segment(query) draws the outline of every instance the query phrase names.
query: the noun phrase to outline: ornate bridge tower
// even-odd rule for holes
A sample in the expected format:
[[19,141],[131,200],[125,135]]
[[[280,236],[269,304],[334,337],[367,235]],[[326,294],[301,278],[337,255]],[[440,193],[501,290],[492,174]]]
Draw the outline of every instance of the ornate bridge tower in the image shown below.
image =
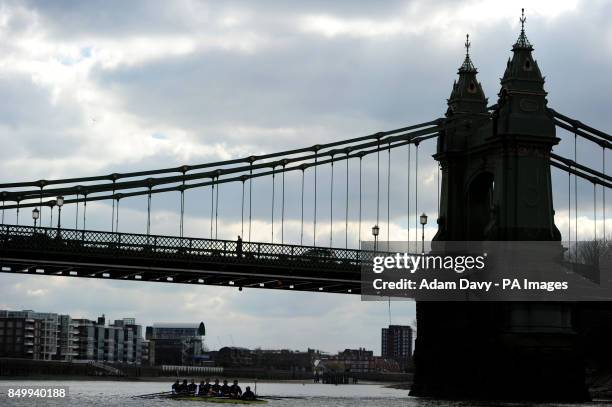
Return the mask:
[[[470,42],[466,41],[466,57],[458,72],[459,78],[454,84],[448,103],[447,118],[456,119],[460,125],[440,135],[435,157],[442,167],[441,205],[438,231],[434,241],[470,241],[493,240],[528,241],[540,240],[560,241],[560,234],[554,223],[549,154],[553,146],[558,143],[552,118],[548,112],[544,80],[537,63],[532,56],[533,47],[526,38],[522,16],[522,29],[502,79],[498,102],[491,117],[487,113],[487,101],[469,54]],[[417,307],[418,334],[415,355],[415,379],[411,394],[418,396],[513,399],[583,400],[588,398],[584,382],[584,371],[577,349],[576,336],[571,326],[571,308],[568,304],[552,303],[418,302]]]

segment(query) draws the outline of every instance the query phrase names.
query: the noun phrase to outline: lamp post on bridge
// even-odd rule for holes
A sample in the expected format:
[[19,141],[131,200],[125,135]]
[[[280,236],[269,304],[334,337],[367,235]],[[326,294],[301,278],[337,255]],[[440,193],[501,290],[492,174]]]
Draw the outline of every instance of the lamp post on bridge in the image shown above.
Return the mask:
[[40,216],[40,212],[38,208],[34,208],[32,211],[32,218],[34,222],[34,226],[36,229],[37,225],[37,220],[38,220]]
[[57,223],[58,234],[61,227],[61,213],[62,207],[64,203],[64,197],[62,196],[58,196],[56,199],[56,204],[58,207],[58,225]]
[[427,219],[428,219],[427,215],[425,213],[422,213],[421,217],[420,215],[420,223],[422,226],[422,252],[424,255],[424,227],[427,223]]
[[372,234],[374,237],[374,250],[376,253],[377,249],[377,238],[379,234],[380,230],[379,226],[377,224],[372,227]]

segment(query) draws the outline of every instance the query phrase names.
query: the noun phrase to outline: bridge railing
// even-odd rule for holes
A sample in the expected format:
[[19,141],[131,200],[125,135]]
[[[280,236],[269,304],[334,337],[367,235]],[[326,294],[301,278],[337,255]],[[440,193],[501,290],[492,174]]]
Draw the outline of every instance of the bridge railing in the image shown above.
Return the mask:
[[80,255],[93,255],[117,258],[123,257],[161,259],[170,259],[224,263],[266,264],[268,266],[346,270],[355,271],[364,264],[371,262],[375,252],[351,249],[293,245],[256,242],[244,242],[198,238],[122,233],[99,231],[89,231],[15,225],[0,225],[0,251],[26,251],[39,253],[66,253]]

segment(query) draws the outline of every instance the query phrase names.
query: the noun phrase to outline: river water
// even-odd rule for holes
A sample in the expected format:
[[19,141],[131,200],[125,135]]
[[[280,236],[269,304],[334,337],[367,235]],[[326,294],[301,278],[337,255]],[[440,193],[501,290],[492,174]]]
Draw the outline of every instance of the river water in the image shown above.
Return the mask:
[[[133,396],[166,391],[170,388],[171,383],[157,382],[89,381],[0,381],[0,406],[152,406],[159,407],[172,406],[177,407],[203,405],[214,406],[218,404],[162,399],[141,399]],[[407,391],[389,388],[379,384],[335,385],[306,383],[279,383],[257,382],[257,391],[258,395],[275,396],[289,396],[297,398],[274,400],[269,400],[267,406],[316,407],[379,407],[383,406],[422,407],[514,406],[525,406],[534,404],[513,403],[469,402],[470,401],[455,402],[410,398]],[[16,388],[41,387],[48,388],[54,386],[67,386],[70,394],[64,399],[8,398],[7,392],[9,387]],[[596,402],[577,404],[575,406],[612,406],[612,402]],[[540,404],[540,406],[568,406],[568,404]],[[243,382],[240,386],[244,389],[247,384],[254,388],[254,383]]]

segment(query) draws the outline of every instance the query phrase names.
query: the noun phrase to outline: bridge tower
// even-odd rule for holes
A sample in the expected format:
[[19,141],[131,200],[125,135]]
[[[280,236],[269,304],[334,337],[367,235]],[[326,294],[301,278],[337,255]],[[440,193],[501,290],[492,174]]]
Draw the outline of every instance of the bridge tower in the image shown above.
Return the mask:
[[[532,56],[533,48],[524,32],[524,15],[521,19],[522,27],[503,76],[498,101],[491,117],[487,113],[487,101],[469,54],[470,42],[466,41],[466,57],[458,72],[459,78],[454,84],[448,103],[447,118],[456,118],[460,125],[439,135],[436,158],[442,169],[442,183],[440,216],[435,241],[470,241],[493,240],[526,241],[560,241],[560,234],[554,222],[549,156],[551,149],[558,142],[552,117],[548,112],[544,80],[537,63]],[[584,382],[584,370],[571,324],[571,308],[568,304],[554,303],[417,302],[418,335],[415,352],[415,378],[411,394],[419,396],[512,399],[583,400],[588,398]]]

